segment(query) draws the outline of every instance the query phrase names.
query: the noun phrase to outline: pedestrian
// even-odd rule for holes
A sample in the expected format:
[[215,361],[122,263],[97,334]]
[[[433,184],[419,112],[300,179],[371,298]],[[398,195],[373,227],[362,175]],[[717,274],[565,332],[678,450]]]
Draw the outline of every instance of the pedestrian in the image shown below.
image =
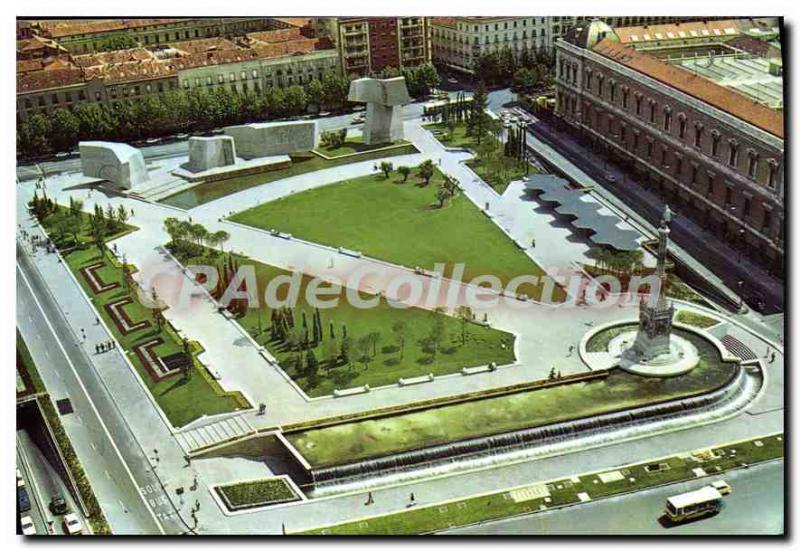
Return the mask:
[[98,346],[100,352],[102,353],[104,350],[104,343],[100,343]]
[[195,503],[195,508],[199,513],[200,507],[200,503],[198,498]]
[[185,455],[184,457],[185,463],[186,461],[185,467],[189,467],[191,464],[191,458],[189,455]]
[[568,350],[568,356],[571,356],[574,350],[574,345],[570,345]]
[[775,361],[776,355],[774,351],[771,354],[769,362],[771,364]]
[[365,503],[365,505],[370,505],[374,503],[374,499],[371,490],[368,494],[367,500]]
[[415,496],[414,492],[411,492],[410,495],[410,502],[413,503],[415,502]]
[[95,346],[96,354],[99,354],[99,346],[97,343]]

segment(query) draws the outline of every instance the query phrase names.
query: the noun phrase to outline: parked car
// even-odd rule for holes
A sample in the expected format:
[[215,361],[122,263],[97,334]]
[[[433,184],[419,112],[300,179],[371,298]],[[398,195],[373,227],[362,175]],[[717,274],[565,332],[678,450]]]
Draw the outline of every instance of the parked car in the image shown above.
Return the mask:
[[74,513],[70,513],[65,516],[63,522],[64,527],[68,535],[78,535],[82,534],[83,527],[80,521]]
[[36,535],[36,530],[32,518],[29,516],[24,516],[20,519],[20,523],[23,535],[27,536]]
[[19,509],[22,512],[30,511],[31,507],[30,499],[26,488],[23,481],[22,484],[17,486],[17,496]]
[[60,515],[64,514],[68,512],[68,505],[66,501],[63,497],[59,496],[53,496],[49,504],[49,508],[52,513],[56,515]]

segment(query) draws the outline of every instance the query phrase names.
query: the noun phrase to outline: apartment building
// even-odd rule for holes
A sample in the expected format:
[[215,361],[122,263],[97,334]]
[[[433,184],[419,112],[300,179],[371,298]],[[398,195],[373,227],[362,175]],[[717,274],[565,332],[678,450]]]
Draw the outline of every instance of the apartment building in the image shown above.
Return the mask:
[[322,34],[328,35],[335,43],[340,53],[340,65],[344,74],[362,76],[378,72],[388,67],[400,68],[419,65],[431,60],[429,28],[427,18],[421,17],[344,17],[340,18],[318,18],[315,24]]

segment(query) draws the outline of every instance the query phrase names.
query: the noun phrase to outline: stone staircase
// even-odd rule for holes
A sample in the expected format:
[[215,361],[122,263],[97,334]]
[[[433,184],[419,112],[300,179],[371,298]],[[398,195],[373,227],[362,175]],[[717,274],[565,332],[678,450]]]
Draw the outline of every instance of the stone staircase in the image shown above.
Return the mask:
[[236,415],[200,426],[185,429],[179,432],[175,435],[177,440],[186,453],[189,454],[193,451],[238,438],[240,438],[256,431],[242,415]]
[[746,345],[731,335],[726,335],[720,339],[722,343],[729,352],[743,361],[753,360],[757,359],[757,355]]

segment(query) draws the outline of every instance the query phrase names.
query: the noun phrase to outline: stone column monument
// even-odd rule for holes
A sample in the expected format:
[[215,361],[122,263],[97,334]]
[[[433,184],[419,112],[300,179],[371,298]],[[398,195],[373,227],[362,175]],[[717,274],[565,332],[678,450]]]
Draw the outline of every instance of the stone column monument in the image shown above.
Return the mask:
[[363,142],[369,145],[389,143],[403,138],[402,106],[411,102],[407,89],[404,76],[386,79],[363,78],[352,81],[349,90],[348,101],[367,103],[366,119],[363,134]]
[[652,296],[641,299],[639,313],[639,327],[633,347],[634,351],[640,360],[649,361],[661,355],[670,353],[670,340],[674,310],[673,303],[666,298],[666,282],[667,276],[665,266],[667,256],[669,233],[669,224],[671,220],[671,211],[667,205],[658,230],[659,237],[656,272],[660,284],[656,298]]

